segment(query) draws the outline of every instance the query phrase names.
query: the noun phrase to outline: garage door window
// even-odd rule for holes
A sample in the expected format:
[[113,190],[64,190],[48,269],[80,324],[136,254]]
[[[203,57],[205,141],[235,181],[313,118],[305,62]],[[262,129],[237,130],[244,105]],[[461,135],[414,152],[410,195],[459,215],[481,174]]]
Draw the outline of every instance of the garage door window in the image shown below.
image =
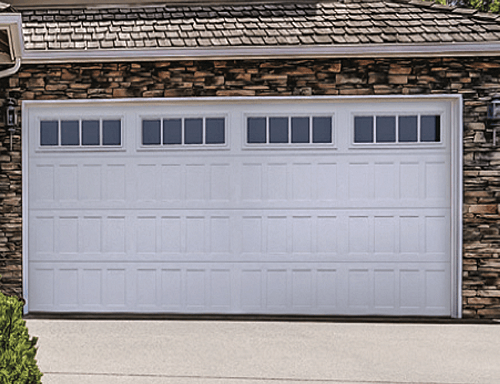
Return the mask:
[[332,116],[313,116],[281,117],[257,116],[247,118],[247,144],[333,144],[332,121]]
[[142,121],[142,146],[165,146],[216,145],[222,145],[226,143],[225,124],[225,118],[221,117],[207,118],[198,117],[194,118],[176,118],[154,119],[146,119]]
[[383,143],[381,144],[402,143],[437,143],[441,142],[441,138],[440,115],[408,115],[406,116],[354,116],[354,143],[364,144]]
[[40,146],[45,147],[78,147],[121,146],[121,120],[49,120],[40,122]]

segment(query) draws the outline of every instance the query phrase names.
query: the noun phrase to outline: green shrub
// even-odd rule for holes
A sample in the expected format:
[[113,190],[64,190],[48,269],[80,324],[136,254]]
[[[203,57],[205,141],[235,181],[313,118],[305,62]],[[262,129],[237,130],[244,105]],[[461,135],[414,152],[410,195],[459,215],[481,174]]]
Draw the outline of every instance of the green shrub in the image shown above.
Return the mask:
[[38,339],[34,337],[30,339],[25,322],[22,318],[22,310],[23,304],[18,298],[6,296],[0,293],[0,384],[36,384],[41,383],[41,378],[42,374],[39,369],[35,360],[36,350],[35,346]]

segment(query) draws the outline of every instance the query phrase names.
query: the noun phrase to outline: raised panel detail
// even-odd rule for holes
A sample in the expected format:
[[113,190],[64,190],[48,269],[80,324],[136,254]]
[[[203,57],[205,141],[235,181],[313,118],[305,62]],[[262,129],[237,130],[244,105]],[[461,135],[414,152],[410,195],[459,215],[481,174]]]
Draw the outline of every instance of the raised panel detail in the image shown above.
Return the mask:
[[268,176],[267,180],[268,188],[267,192],[269,200],[287,200],[287,168],[286,164],[272,164],[274,163],[268,165]]
[[262,307],[262,271],[259,269],[255,270],[241,270],[241,283],[240,293],[241,307],[247,309],[258,309]]
[[102,169],[101,165],[91,164],[85,164],[79,168],[80,172],[79,180],[81,181],[79,184],[79,191],[80,189],[79,199],[83,201],[100,201],[102,197],[101,194],[101,180],[102,176],[101,173]]
[[262,200],[262,164],[242,164],[241,184],[242,198],[245,201],[258,201]]
[[311,200],[312,182],[312,169],[311,164],[302,164],[296,163],[292,165],[292,194],[294,200],[303,200],[307,201]]
[[156,201],[156,166],[153,164],[139,164],[137,168],[137,197],[138,201]]
[[371,302],[371,297],[370,276],[368,270],[349,270],[348,275],[348,297],[349,307],[354,310],[358,310],[367,311]]
[[284,309],[287,305],[287,270],[267,270],[267,308],[279,308]]
[[317,177],[316,190],[318,200],[326,201],[335,200],[337,197],[337,164],[333,163],[321,163],[316,166]]
[[308,307],[312,307],[314,304],[313,278],[311,270],[294,270],[292,273],[292,303],[294,307],[299,308]]
[[267,245],[267,251],[270,253],[287,253],[287,217],[269,217],[267,221],[268,228]]
[[61,165],[58,170],[59,176],[59,201],[74,201],[78,200],[78,165]]
[[161,217],[161,251],[167,253],[181,253],[181,217]]
[[83,305],[98,306],[102,305],[102,269],[82,269],[82,283],[81,300]]
[[126,170],[125,165],[121,164],[111,164],[106,167],[105,189],[106,191],[105,199],[111,201],[115,201],[124,202],[126,199]]
[[228,270],[211,270],[210,273],[210,299],[211,307],[216,308],[231,308],[231,272]]
[[373,176],[371,166],[367,163],[351,163],[348,168],[349,172],[349,199],[367,199],[372,197],[373,195],[372,185],[371,185],[370,181]]
[[106,304],[112,306],[118,306],[122,307],[125,306],[126,298],[126,284],[125,269],[107,269],[106,272]]
[[69,254],[75,254],[79,251],[78,248],[78,235],[79,231],[78,224],[78,217],[59,217],[59,234],[58,238],[59,244],[59,252]]
[[224,201],[228,201],[230,198],[230,173],[231,169],[229,164],[212,164],[210,167],[210,196],[212,200]]
[[182,296],[182,271],[179,269],[165,269],[161,271],[161,306],[168,308],[180,308],[183,303]]
[[395,290],[395,274],[394,270],[388,269],[376,269],[374,272],[374,304],[375,308],[382,309],[390,309],[394,308],[396,303]]
[[120,253],[124,253],[126,248],[125,241],[125,217],[107,217],[104,222],[104,252]]
[[136,236],[137,252],[142,253],[156,253],[156,241],[157,237],[156,232],[156,217],[138,217],[137,219]]
[[333,269],[322,269],[317,271],[316,277],[317,291],[317,304],[319,308],[327,308],[331,310],[336,307],[337,303],[337,271]]
[[157,290],[156,285],[156,269],[139,269],[137,272],[137,300],[138,306],[156,306],[157,298],[156,294]]
[[419,163],[400,163],[400,197],[403,199],[419,199]]
[[57,271],[57,279],[58,283],[57,298],[58,303],[63,306],[72,306],[76,307],[78,304],[78,269],[61,269]]
[[52,165],[41,164],[36,166],[34,174],[35,174],[35,181],[37,189],[36,200],[41,201],[53,201],[55,197],[54,196],[54,186],[55,182],[54,177],[54,166]]
[[100,253],[102,250],[102,221],[101,217],[83,217],[81,228],[81,235],[82,253]]
[[181,165],[171,164],[161,166],[161,200],[168,201],[177,201],[181,200],[182,182],[182,177]]

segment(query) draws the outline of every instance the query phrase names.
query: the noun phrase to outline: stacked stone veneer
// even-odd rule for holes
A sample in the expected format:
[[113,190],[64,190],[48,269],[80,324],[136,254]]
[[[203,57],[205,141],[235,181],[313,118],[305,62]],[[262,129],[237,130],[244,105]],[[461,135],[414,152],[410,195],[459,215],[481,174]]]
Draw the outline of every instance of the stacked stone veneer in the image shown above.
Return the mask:
[[[500,58],[452,58],[418,59],[247,60],[207,61],[167,61],[151,63],[56,64],[50,65],[23,65],[19,73],[0,81],[1,90],[17,94],[23,100],[94,99],[157,97],[337,95],[384,95],[463,94],[464,161],[463,270],[463,315],[468,318],[500,318],[500,150],[492,147],[492,132],[486,123],[486,111],[493,94],[500,92]],[[21,160],[19,135],[14,136],[14,150],[10,152],[8,134],[0,124],[0,258],[1,290],[21,295]]]

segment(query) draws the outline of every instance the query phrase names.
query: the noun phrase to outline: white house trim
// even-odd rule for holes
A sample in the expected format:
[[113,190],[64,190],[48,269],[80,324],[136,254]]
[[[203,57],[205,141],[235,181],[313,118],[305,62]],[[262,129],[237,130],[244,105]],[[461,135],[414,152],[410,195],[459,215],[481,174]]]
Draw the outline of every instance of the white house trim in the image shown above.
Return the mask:
[[53,50],[24,50],[22,57],[25,64],[77,62],[94,62],[141,61],[213,59],[244,59],[255,58],[264,59],[297,58],[349,58],[358,57],[362,58],[387,57],[422,57],[491,56],[500,55],[500,43],[476,43],[426,44],[369,44],[329,46],[300,46],[272,47],[266,46],[244,47],[202,48],[142,49],[95,49],[87,50],[83,49]]
[[[106,100],[104,103],[118,107],[124,107],[141,103],[153,105],[188,103],[231,102],[267,101],[282,102],[295,101],[312,102],[330,100],[337,103],[353,103],[357,100],[366,102],[370,100],[393,101],[403,100],[419,102],[436,100],[449,102],[451,106],[451,128],[450,132],[451,154],[451,219],[450,228],[452,233],[451,238],[451,267],[450,271],[451,289],[451,316],[458,318],[462,317],[461,303],[462,227],[462,95],[447,95],[399,96],[389,95],[387,96],[353,96],[341,97],[337,96],[301,97],[213,97],[158,99],[122,99]],[[23,265],[27,266],[29,261],[28,254],[28,185],[29,145],[28,140],[23,140],[22,162],[23,166]],[[30,122],[30,110],[40,107],[59,107],[103,105],[101,100],[56,100],[52,101],[23,101],[23,121]],[[23,281],[24,297],[28,299],[28,268],[23,268]],[[22,135],[27,138],[29,129],[35,129],[27,124],[22,125]],[[29,301],[24,308],[26,314],[29,310]]]

